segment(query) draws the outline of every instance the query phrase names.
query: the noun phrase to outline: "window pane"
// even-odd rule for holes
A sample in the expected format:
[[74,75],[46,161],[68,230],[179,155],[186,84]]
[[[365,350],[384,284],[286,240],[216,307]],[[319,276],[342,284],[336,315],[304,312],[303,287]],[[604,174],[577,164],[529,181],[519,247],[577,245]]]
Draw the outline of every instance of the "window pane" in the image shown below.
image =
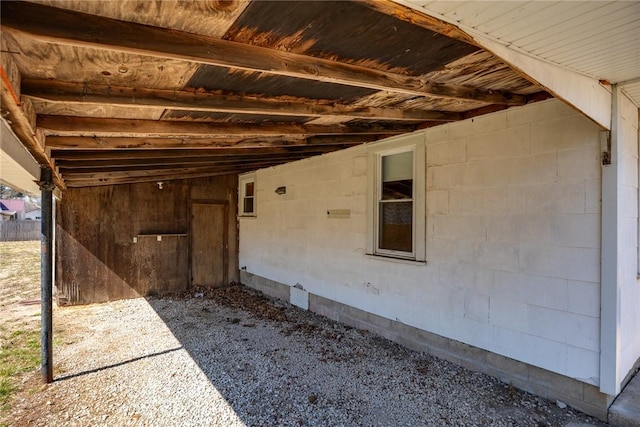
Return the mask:
[[247,182],[245,185],[245,197],[250,197],[254,196],[254,182]]
[[413,180],[398,180],[400,181],[382,182],[382,200],[407,199],[411,199],[413,194]]
[[381,202],[379,208],[379,248],[382,249],[406,252],[413,252],[412,231],[413,202]]
[[382,158],[382,200],[405,199],[411,199],[413,196],[413,152],[410,151],[406,152],[384,156]]
[[244,200],[244,210],[243,208],[244,213],[253,213],[254,204],[254,200],[253,197],[245,197]]
[[382,159],[382,172],[383,182],[406,180],[411,180],[413,177],[413,152],[411,151],[401,153],[383,156]]

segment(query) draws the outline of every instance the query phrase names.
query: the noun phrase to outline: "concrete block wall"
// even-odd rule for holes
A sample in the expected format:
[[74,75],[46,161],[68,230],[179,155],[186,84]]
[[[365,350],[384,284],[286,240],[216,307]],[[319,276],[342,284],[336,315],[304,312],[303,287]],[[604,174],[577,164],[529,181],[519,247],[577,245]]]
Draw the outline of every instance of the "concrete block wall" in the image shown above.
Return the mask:
[[[426,158],[427,263],[421,264],[366,255],[366,194],[368,178],[366,148],[362,146],[257,172],[257,218],[240,218],[240,267],[248,273],[290,286],[299,284],[309,293],[374,315],[503,356],[595,386],[599,382],[600,179],[599,127],[556,99],[425,130]],[[349,209],[349,218],[329,218],[327,210]],[[284,196],[273,193],[281,185],[288,189]]]

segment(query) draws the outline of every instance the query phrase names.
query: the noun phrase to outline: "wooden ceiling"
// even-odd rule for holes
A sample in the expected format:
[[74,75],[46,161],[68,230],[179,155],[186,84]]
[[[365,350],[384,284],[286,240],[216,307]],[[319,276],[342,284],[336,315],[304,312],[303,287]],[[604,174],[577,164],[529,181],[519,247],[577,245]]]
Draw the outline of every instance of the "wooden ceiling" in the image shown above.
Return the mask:
[[389,1],[249,1],[46,0],[34,2],[1,1],[2,65],[2,114],[39,163],[51,165],[61,188],[159,181],[244,172],[325,153],[376,140],[539,100],[548,96],[540,86],[530,82],[456,28]]

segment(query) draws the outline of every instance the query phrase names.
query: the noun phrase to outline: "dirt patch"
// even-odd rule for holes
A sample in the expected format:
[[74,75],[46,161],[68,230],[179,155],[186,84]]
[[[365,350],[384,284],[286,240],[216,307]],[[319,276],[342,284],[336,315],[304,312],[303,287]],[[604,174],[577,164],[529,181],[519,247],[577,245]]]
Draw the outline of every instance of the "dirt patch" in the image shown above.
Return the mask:
[[40,307],[39,303],[40,293],[40,241],[28,241],[26,242],[0,242],[0,325],[7,327],[10,324],[17,321],[22,322],[29,319],[35,321],[40,321],[33,318],[39,314]]

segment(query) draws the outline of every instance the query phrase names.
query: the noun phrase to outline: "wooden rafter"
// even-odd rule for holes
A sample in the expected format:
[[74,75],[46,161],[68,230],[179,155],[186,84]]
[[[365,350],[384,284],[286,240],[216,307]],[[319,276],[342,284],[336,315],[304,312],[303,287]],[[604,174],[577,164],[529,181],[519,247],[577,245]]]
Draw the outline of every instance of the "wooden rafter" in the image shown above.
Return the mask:
[[162,149],[150,151],[137,149],[109,150],[81,150],[77,151],[65,150],[52,150],[52,156],[58,161],[95,161],[129,159],[145,159],[156,158],[160,159],[185,158],[197,156],[203,158],[221,159],[231,157],[247,157],[259,155],[286,155],[298,153],[311,155],[326,153],[350,147],[348,144],[338,145],[308,146],[266,147],[244,148],[220,148],[196,150],[190,149]]
[[285,124],[255,124],[213,123],[170,121],[111,119],[43,115],[37,117],[37,126],[44,131],[45,135],[105,137],[113,136],[162,137],[210,137],[214,135],[218,137],[247,136],[323,135],[367,134],[371,135],[382,134],[397,134],[409,132],[417,128],[413,125],[340,125],[329,126],[315,125]]
[[236,169],[246,167],[257,168],[268,167],[277,164],[289,161],[287,158],[255,160],[251,162],[235,161],[216,162],[213,164],[168,164],[139,167],[128,166],[112,167],[97,167],[88,169],[66,168],[60,168],[66,179],[70,179],[84,177],[95,177],[97,173],[101,177],[106,178],[124,176],[143,176],[165,174],[173,174],[177,172],[208,172],[212,171],[216,172],[230,168]]
[[210,167],[188,168],[158,169],[152,169],[132,171],[102,172],[97,173],[93,172],[89,172],[66,174],[65,179],[69,181],[84,179],[95,179],[126,178],[149,177],[161,178],[165,176],[170,176],[194,173],[216,173],[224,171],[232,171],[237,169],[237,167],[222,167],[208,166]]
[[481,90],[464,86],[433,83],[414,77],[366,68],[360,66],[193,34],[159,28],[40,5],[22,2],[5,2],[2,7],[1,22],[4,30],[27,33],[41,41],[114,51],[131,54],[187,61],[194,63],[233,68],[270,74],[383,90],[417,96],[435,95],[446,98],[480,101],[490,104],[523,105],[525,101],[523,96],[515,94]]
[[35,99],[53,103],[74,103],[84,105],[108,105],[128,107],[151,107],[185,111],[220,112],[239,114],[260,114],[273,116],[324,117],[339,117],[347,119],[362,119],[400,121],[437,121],[448,122],[462,119],[462,114],[453,112],[418,110],[404,110],[392,108],[357,107],[330,103],[308,99],[297,101],[249,97],[245,96],[204,93],[192,91],[178,91],[98,85],[42,80],[25,80],[22,85],[23,94]]
[[[182,172],[178,170],[169,172],[165,170],[159,173],[150,171],[145,175],[133,176],[113,176],[107,177],[102,174],[98,174],[94,177],[88,176],[72,176],[66,180],[68,187],[77,187],[98,186],[124,184],[165,181],[171,180],[197,178],[233,174],[256,170],[249,165],[245,168],[225,168],[197,171],[191,170]],[[272,164],[274,166],[283,162]]]
[[267,137],[249,136],[218,138],[177,138],[113,137],[71,137],[49,136],[46,140],[46,147],[50,149],[63,150],[129,149],[147,149],[151,150],[164,149],[207,149],[221,147],[249,148],[268,147],[283,147],[297,145],[336,145],[349,146],[374,141],[394,134],[366,134],[364,135],[328,135],[307,137],[303,136],[297,137]]
[[251,169],[246,170],[226,171],[203,173],[192,173],[178,174],[170,176],[153,176],[145,177],[123,178],[110,178],[88,179],[81,179],[71,180],[67,183],[67,187],[72,188],[106,186],[127,184],[150,183],[163,182],[171,180],[201,178],[233,174],[250,171]]
[[181,158],[160,158],[156,157],[139,159],[126,159],[94,161],[78,160],[74,161],[64,160],[60,160],[56,162],[56,166],[62,171],[87,170],[122,168],[140,169],[147,168],[153,169],[158,166],[176,167],[222,165],[233,165],[231,164],[243,165],[257,163],[265,161],[290,161],[304,158],[313,155],[322,153],[307,152],[309,153],[295,153],[291,154],[244,156],[212,157],[204,157],[200,156]]

